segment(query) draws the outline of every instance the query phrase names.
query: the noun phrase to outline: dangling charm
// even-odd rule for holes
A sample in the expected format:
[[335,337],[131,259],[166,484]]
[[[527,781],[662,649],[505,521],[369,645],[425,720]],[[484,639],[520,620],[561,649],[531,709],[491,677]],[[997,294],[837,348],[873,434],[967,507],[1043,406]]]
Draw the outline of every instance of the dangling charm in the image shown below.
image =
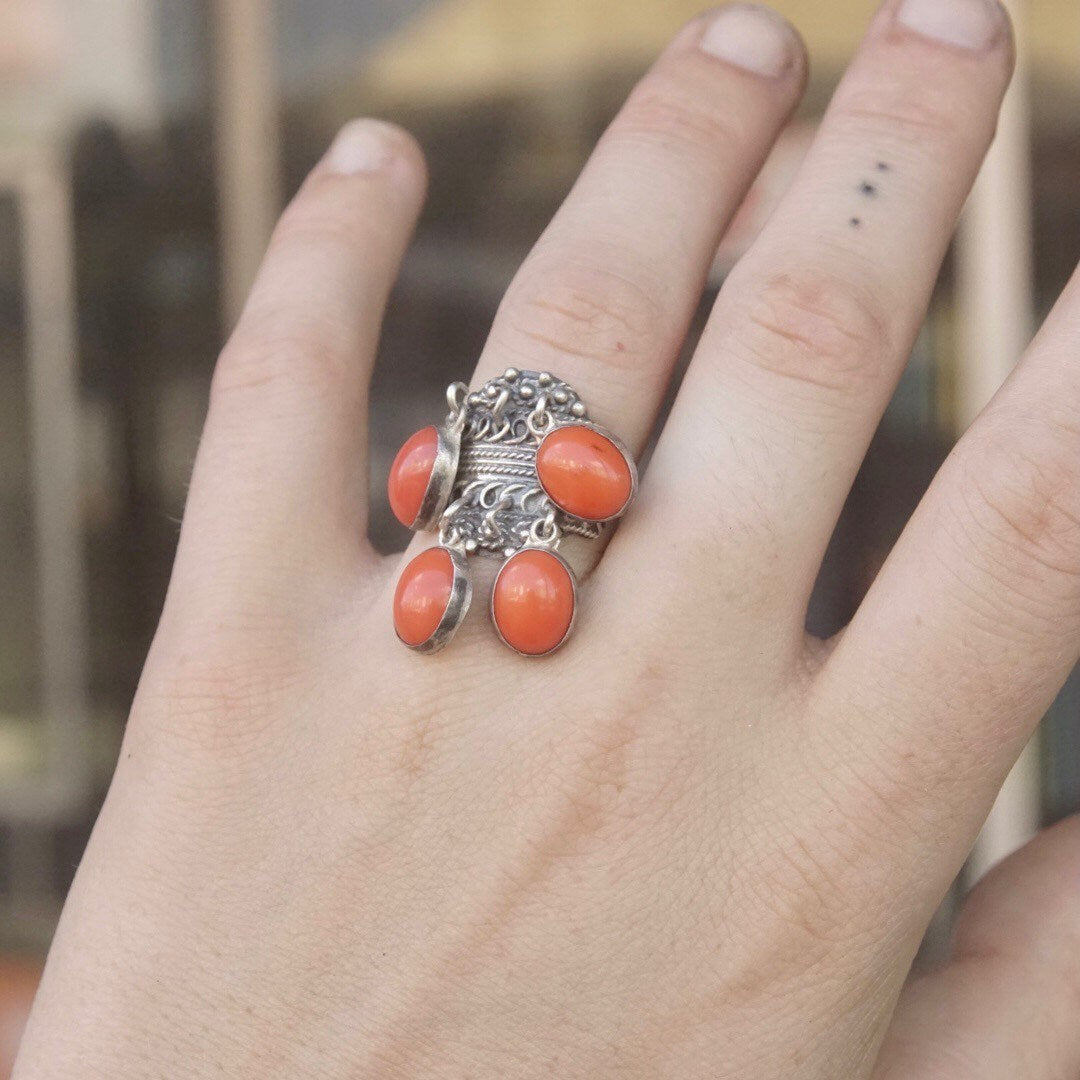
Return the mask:
[[471,603],[472,587],[464,554],[449,547],[437,546],[424,551],[410,561],[400,577],[394,597],[394,624],[397,635],[404,644],[420,653],[434,653],[445,647],[463,621]]
[[441,429],[432,426],[422,429],[407,440],[392,463],[388,479],[388,494],[392,511],[401,523],[414,530],[427,530],[437,525],[450,499],[458,468],[462,433],[467,416],[463,401],[467,390],[462,384],[453,384],[446,393],[450,411],[446,424]]
[[394,623],[400,640],[420,652],[434,652],[446,645],[464,618],[472,595],[465,561],[473,553],[501,556],[506,560],[494,582],[490,606],[491,619],[502,642],[524,656],[547,656],[567,640],[576,615],[577,591],[573,572],[556,550],[567,532],[595,540],[603,525],[624,515],[637,492],[637,470],[631,454],[614,436],[588,421],[586,409],[572,388],[550,374],[510,369],[474,394],[458,383],[448,389],[450,413],[444,429],[426,428],[410,439],[394,461],[388,486],[392,508],[399,520],[417,530],[439,525],[440,546],[421,553],[404,570],[394,600]]
[[509,557],[499,571],[492,590],[491,615],[494,626],[502,641],[521,655],[532,657],[544,656],[558,649],[569,635],[576,615],[576,582],[572,570],[558,554],[546,547],[526,547]]

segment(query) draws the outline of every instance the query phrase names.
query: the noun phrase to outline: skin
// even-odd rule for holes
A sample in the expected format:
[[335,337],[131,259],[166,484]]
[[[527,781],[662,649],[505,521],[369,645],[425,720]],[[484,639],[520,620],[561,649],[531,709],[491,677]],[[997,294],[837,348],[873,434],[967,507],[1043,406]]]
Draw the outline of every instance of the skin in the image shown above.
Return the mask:
[[[586,584],[575,639],[555,657],[529,663],[499,646],[480,605],[448,651],[420,658],[395,641],[388,613],[401,558],[381,559],[363,542],[367,387],[384,303],[423,197],[422,157],[405,134],[370,121],[358,127],[385,149],[379,167],[343,175],[329,158],[316,168],[281,221],[245,313],[218,365],[167,604],[142,678],[114,781],[66,907],[16,1072],[16,1080],[243,1077],[876,1078],[880,1080],[1067,1080],[1080,1072],[1080,825],[1060,824],[1000,867],[975,892],[961,916],[952,963],[904,989],[914,952],[1011,765],[1080,652],[1080,285],[1072,283],[1012,378],[954,451],[848,629],[830,643],[806,639],[805,606],[834,523],[921,322],[955,220],[989,142],[1013,60],[1007,22],[976,52],[936,43],[899,26],[891,2],[875,18],[793,190],[723,289],[631,512]],[[579,389],[598,421],[642,448],[722,232],[800,93],[806,63],[792,33],[789,64],[775,78],[755,75],[700,51],[704,20],[687,25],[635,91],[505,297],[474,382],[513,366],[555,370]]]

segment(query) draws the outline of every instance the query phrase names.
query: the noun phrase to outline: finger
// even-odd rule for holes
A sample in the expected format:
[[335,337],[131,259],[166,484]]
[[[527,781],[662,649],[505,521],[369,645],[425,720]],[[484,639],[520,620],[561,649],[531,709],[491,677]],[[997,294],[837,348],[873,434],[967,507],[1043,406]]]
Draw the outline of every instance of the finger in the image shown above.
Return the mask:
[[405,133],[377,121],[361,120],[346,126],[281,218],[237,328],[221,356],[213,380],[210,407],[187,508],[176,574],[201,574],[241,552],[249,565],[256,550],[271,556],[272,565],[323,565],[335,552],[354,560],[364,535],[366,504],[366,410],[369,379],[385,303],[423,198],[424,170],[420,151]]
[[950,455],[854,619],[834,649],[813,690],[820,726],[815,738],[828,743],[828,756],[849,762],[853,771],[875,775],[885,796],[878,825],[896,837],[898,829],[919,848],[910,828],[937,836],[938,884],[949,877],[963,856],[1010,767],[1080,656],[1080,413],[1080,275],[1071,284],[1015,374]]
[[[754,571],[755,603],[775,606],[792,647],[801,647],[805,606],[831,532],[877,424],[918,333],[955,221],[990,142],[1013,58],[1007,19],[995,0],[888,0],[841,83],[799,177],[755,245],[725,283],[650,469],[648,519],[655,529],[703,538],[703,544],[686,544],[687,553],[706,551],[725,595],[745,587],[747,571]],[[738,547],[735,558],[717,558],[717,545]],[[703,490],[702,474],[713,479]]]
[[943,970],[917,980],[905,990],[875,1073],[876,1080],[1063,1080],[1080,1075],[1080,820],[1075,818],[1044,833],[992,872],[972,894],[959,920],[953,959]]
[[794,30],[776,14],[755,5],[737,3],[687,25],[635,89],[594,152],[581,177],[509,288],[476,371],[476,385],[510,367],[551,371],[577,388],[595,420],[609,426],[637,451],[642,447],[699,300],[720,238],[800,94],[805,74],[804,52]]

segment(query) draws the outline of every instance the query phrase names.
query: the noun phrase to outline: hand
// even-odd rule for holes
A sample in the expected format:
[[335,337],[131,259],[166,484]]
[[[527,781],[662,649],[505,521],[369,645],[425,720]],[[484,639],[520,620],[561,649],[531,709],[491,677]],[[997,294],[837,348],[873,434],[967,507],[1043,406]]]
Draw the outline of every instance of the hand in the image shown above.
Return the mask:
[[[1080,653],[1080,284],[1072,285],[1008,385],[954,451],[850,626],[835,642],[807,641],[803,627],[809,593],[843,501],[918,331],[953,225],[992,136],[1013,53],[1005,16],[984,0],[889,0],[845,78],[792,192],[724,287],[631,512],[587,584],[575,638],[553,658],[526,662],[498,644],[481,611],[441,655],[417,657],[394,640],[389,609],[401,558],[380,559],[364,544],[366,388],[384,303],[423,195],[421,155],[401,132],[370,121],[348,126],[284,215],[241,323],[219,361],[168,600],[135,702],[117,773],[63,916],[16,1076],[18,1080],[239,1077],[853,1078],[1051,1080],[1079,1070],[1080,828],[1060,826],[993,875],[962,915],[953,965],[900,993],[921,934],[961,864],[1008,769]],[[642,449],[721,235],[800,93],[806,63],[793,31],[763,10],[737,5],[686,26],[632,95],[505,297],[475,379],[512,365],[554,371],[579,389],[597,420]]]

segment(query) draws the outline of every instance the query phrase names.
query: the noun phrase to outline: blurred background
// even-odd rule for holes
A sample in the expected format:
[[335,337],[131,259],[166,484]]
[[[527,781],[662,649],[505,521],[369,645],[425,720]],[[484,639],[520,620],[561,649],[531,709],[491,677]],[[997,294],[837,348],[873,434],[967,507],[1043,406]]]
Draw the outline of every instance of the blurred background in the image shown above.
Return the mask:
[[[387,508],[382,480],[402,438],[437,417],[444,385],[469,373],[503,289],[632,83],[680,24],[698,10],[697,0],[1,0],[0,5],[0,1080],[4,1078],[62,901],[109,779],[131,698],[163,599],[215,356],[234,319],[278,211],[345,119],[376,114],[410,127],[428,153],[431,199],[391,304],[376,381],[372,468],[374,539],[387,551],[406,540]],[[812,629],[827,634],[846,622],[950,445],[1001,381],[1080,257],[1080,7],[1075,0],[1016,0],[1023,59],[992,156],[968,208],[920,343],[849,501],[813,602]],[[870,0],[776,0],[810,44],[814,65],[809,95],[720,251],[698,325],[731,263],[753,238],[789,180],[874,5]],[[1080,807],[1080,680],[1073,678],[1011,779],[966,873],[968,881],[1037,828]],[[947,904],[927,948],[948,932]]]

